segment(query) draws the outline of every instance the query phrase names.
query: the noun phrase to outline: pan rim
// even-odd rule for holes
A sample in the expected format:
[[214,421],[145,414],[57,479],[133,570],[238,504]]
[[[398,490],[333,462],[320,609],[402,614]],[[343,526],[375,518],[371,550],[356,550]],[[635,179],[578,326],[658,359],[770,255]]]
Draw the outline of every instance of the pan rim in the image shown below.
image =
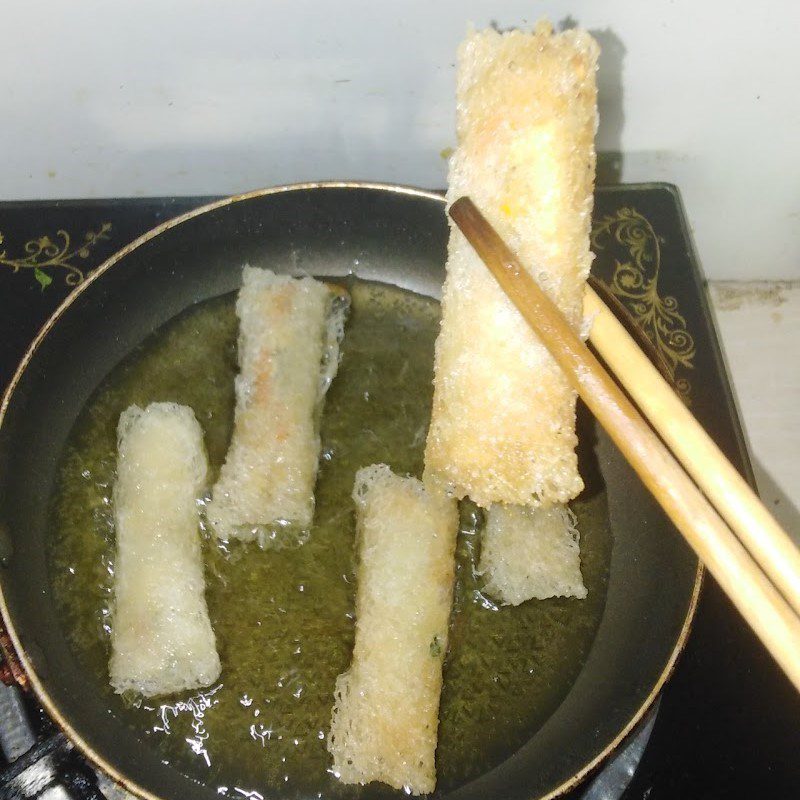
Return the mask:
[[[0,404],[0,429],[15,390],[39,346],[60,318],[87,288],[127,255],[155,237],[191,219],[237,202],[282,193],[323,189],[341,189],[372,190],[433,200],[444,205],[447,201],[442,193],[407,185],[365,181],[337,181],[333,180],[293,183],[252,190],[216,200],[179,215],[150,229],[110,256],[67,296],[44,323],[23,356],[4,392]],[[580,784],[614,753],[649,710],[672,674],[679,658],[685,648],[695,615],[705,572],[702,562],[698,559],[694,583],[685,617],[668,659],[645,699],[613,738],[587,763],[547,794],[531,796],[531,800],[556,800]],[[87,742],[62,713],[37,674],[19,637],[8,609],[2,584],[0,580],[0,616],[17,657],[38,700],[56,724],[87,759],[127,791],[143,800],[165,800],[162,796],[152,793],[121,772]]]

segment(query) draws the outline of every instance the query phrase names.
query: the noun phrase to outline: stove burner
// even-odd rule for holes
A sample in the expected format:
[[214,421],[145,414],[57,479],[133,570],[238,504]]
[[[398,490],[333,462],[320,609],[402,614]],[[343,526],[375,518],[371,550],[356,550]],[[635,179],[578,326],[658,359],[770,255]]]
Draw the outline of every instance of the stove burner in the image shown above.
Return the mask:
[[64,734],[56,729],[41,709],[35,708],[32,716],[26,707],[30,698],[24,698],[18,687],[0,684],[0,747],[4,758],[0,762],[0,798],[10,800],[109,800],[99,789],[97,775],[74,748]]

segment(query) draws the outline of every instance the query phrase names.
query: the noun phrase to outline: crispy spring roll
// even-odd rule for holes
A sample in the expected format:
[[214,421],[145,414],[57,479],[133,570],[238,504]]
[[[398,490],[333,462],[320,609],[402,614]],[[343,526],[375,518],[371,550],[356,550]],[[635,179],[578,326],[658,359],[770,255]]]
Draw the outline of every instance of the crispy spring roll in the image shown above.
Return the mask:
[[458,523],[456,503],[440,493],[427,491],[418,479],[395,476],[386,465],[373,465],[357,472],[353,497],[358,511],[359,557],[355,644],[350,670],[338,677],[328,747],[334,759],[333,772],[345,783],[380,781],[412,794],[428,793],[435,788],[435,754],[438,732],[438,713],[454,578],[454,553]]
[[530,599],[544,599],[552,597],[568,597],[585,598],[587,594],[580,568],[579,534],[574,514],[564,505],[536,509],[518,506],[505,506],[498,504],[488,509],[485,529],[482,536],[479,569],[487,579],[483,590],[504,604],[517,605]]
[[220,538],[254,539],[271,525],[295,525],[305,529],[311,525],[314,509],[314,491],[320,447],[319,423],[324,397],[336,373],[348,299],[344,291],[309,278],[298,279],[246,266],[236,308],[240,323],[238,354],[240,372],[235,381],[236,401],[234,429],[231,444],[207,509],[207,518]]
[[110,681],[116,692],[132,691],[147,697],[210,685],[220,675],[220,662],[204,596],[205,585],[199,532],[198,499],[205,485],[207,466],[201,429],[190,408],[172,403],[153,403],[144,410],[134,405],[125,410],[119,419],[117,477],[113,492],[114,515],[117,540],[114,581],[115,602],[111,640]]
[[[571,29],[555,36],[549,23],[539,23],[534,33],[484,31],[470,34],[458,51],[458,146],[450,162],[448,201],[469,194],[577,330],[581,325],[583,292],[591,261],[589,239],[595,165],[594,136],[597,124],[595,72],[599,48],[587,32]],[[467,495],[484,508],[497,503],[541,506],[568,501],[582,490],[575,452],[575,394],[555,362],[512,305],[456,226],[451,222],[441,331],[436,344],[434,398],[425,459],[425,476],[460,498]]]

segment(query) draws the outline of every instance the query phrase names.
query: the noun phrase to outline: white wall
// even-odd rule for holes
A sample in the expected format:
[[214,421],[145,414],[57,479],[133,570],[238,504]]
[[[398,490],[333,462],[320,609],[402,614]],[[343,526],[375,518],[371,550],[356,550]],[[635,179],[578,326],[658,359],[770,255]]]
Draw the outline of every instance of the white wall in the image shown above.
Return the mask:
[[453,63],[455,49],[468,21],[506,26],[530,23],[544,13],[559,21],[567,17],[602,33],[600,149],[622,151],[622,181],[665,180],[680,185],[706,272],[711,278],[800,277],[800,103],[798,99],[800,6],[789,0],[752,6],[719,0],[526,2],[469,0],[293,2],[153,0],[67,3],[56,0],[5,2],[0,8],[0,198],[229,193],[275,183],[324,178],[364,178],[439,187],[445,182],[445,166],[439,151],[453,143]]

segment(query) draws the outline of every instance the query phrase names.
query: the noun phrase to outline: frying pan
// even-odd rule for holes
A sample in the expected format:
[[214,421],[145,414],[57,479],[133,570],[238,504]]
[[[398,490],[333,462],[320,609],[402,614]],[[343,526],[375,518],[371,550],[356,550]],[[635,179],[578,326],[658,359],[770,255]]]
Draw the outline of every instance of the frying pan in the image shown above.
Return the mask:
[[[83,405],[108,372],[150,333],[193,303],[238,289],[241,263],[325,277],[353,274],[439,298],[443,279],[447,236],[444,200],[440,195],[410,188],[370,184],[324,183],[267,189],[219,201],[159,226],[117,253],[75,290],[42,329],[19,366],[0,407],[0,606],[14,648],[42,705],[84,753],[129,790],[146,798],[211,800],[219,795],[161,761],[161,756],[114,715],[92,683],[106,681],[106,675],[88,676],[71,650],[51,594],[46,561],[47,509],[63,444]],[[525,746],[496,768],[445,795],[453,800],[490,797],[525,798],[557,797],[575,787],[615,749],[648,709],[668,676],[685,641],[698,596],[702,572],[698,562],[606,436],[590,420],[588,438],[608,497],[613,543],[605,611],[585,665],[563,702]]]

